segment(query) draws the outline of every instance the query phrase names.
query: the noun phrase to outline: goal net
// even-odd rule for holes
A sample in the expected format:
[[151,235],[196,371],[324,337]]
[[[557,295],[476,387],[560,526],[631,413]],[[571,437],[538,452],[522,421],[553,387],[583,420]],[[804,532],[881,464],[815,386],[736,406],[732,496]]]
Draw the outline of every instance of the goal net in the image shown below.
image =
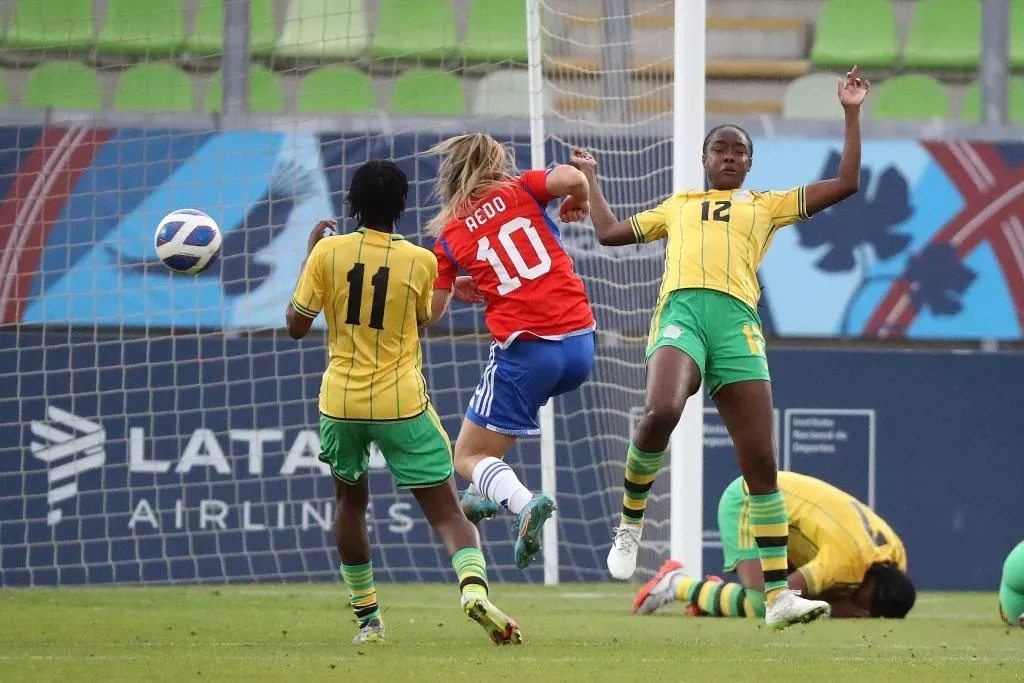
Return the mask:
[[[326,356],[322,320],[307,339],[295,343],[281,329],[311,226],[320,218],[337,216],[347,232],[345,194],[352,172],[369,158],[395,158],[410,176],[410,207],[398,230],[423,245],[432,243],[419,229],[439,208],[431,195],[437,162],[420,154],[449,134],[483,130],[514,146],[521,168],[531,166],[530,90],[523,2],[516,0],[257,0],[224,2],[18,2],[8,33],[8,106],[0,112],[0,244],[2,251],[0,301],[0,585],[142,582],[328,580],[337,575],[332,479],[318,461],[317,394]],[[671,2],[542,1],[544,162],[566,161],[571,145],[596,151],[606,192],[620,217],[652,205],[671,190]],[[605,580],[604,558],[619,514],[624,454],[643,399],[643,346],[662,266],[659,246],[601,249],[588,225],[567,225],[560,234],[587,283],[600,327],[597,365],[588,386],[553,401],[557,488],[560,581]],[[449,560],[408,493],[396,490],[379,453],[370,459],[371,508],[367,516],[380,580],[427,581],[451,578]],[[457,305],[439,325],[423,334],[424,370],[432,399],[453,441],[487,357],[489,340],[480,308]],[[163,216],[175,208],[201,208],[217,221],[225,235],[219,263],[199,276],[174,275],[156,259],[152,233]],[[541,561],[524,573],[513,566],[510,515],[480,526],[491,576],[498,581],[543,580]],[[668,556],[668,474],[654,487],[642,563],[647,572]],[[507,458],[529,487],[542,486],[541,439],[523,439]],[[240,5],[246,5],[248,32],[235,30]],[[630,60],[646,59],[643,73],[630,72]]]

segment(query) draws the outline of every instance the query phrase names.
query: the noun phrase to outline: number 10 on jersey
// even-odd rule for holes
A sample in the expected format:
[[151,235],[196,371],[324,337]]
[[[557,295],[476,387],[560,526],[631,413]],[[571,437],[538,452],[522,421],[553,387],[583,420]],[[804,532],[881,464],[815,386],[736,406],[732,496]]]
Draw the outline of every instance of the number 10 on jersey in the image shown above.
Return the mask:
[[[538,278],[550,271],[552,262],[539,233],[527,217],[517,217],[502,225],[498,232],[498,241],[514,267],[516,274],[512,276],[487,236],[478,241],[477,260],[483,260],[490,264],[499,280],[498,295],[505,295],[522,287],[522,279],[533,280]],[[511,236],[518,231],[523,231],[535,253],[538,263],[529,267]]]

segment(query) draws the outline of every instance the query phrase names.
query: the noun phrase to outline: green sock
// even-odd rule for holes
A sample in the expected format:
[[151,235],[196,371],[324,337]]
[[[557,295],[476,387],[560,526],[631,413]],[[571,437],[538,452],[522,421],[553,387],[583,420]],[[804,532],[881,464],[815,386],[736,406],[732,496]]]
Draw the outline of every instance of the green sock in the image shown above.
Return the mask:
[[780,590],[788,588],[787,574],[788,570],[787,544],[788,540],[788,513],[781,491],[765,495],[749,495],[749,510],[750,530],[757,544],[761,567],[764,575],[766,603],[771,606]]
[[640,450],[631,442],[628,451],[625,472],[624,484],[623,505],[621,519],[621,524],[642,524],[649,494],[655,479],[663,463],[664,452],[648,453]]
[[360,565],[350,566],[342,564],[340,570],[342,578],[349,592],[349,602],[354,612],[360,627],[364,626],[371,619],[379,617],[380,611],[377,601],[372,568],[372,562]]
[[488,594],[488,585],[485,560],[480,549],[469,547],[457,551],[451,558],[452,565],[457,574],[462,595],[466,597],[477,597],[486,598]]
[[695,606],[710,616],[735,617],[765,616],[763,594],[746,589],[739,584],[682,577],[676,585],[677,599]]

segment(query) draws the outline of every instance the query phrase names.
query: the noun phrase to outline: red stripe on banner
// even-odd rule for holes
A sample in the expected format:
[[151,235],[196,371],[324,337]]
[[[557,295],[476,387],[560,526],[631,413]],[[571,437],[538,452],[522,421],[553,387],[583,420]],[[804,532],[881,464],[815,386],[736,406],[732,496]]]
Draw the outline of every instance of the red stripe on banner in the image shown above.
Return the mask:
[[54,223],[59,216],[82,173],[90,167],[100,146],[110,138],[111,131],[104,129],[79,129],[47,128],[21,167],[4,203],[0,207],[0,231],[5,237],[2,243],[3,250],[10,258],[4,270],[7,280],[0,310],[2,324],[19,322],[26,306],[45,246]]

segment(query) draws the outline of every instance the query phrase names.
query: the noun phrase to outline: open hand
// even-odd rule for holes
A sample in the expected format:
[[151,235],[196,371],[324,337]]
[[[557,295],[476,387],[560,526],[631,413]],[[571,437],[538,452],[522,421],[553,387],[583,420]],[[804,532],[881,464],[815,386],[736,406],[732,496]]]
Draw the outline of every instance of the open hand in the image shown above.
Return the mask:
[[570,195],[566,197],[560,205],[559,216],[561,221],[566,223],[582,221],[590,214],[590,207],[589,200],[578,200]]
[[471,276],[460,276],[455,279],[452,291],[454,299],[465,303],[481,303],[486,301],[486,297],[473,280]]
[[318,242],[326,236],[332,236],[337,234],[337,222],[333,220],[321,220],[316,225],[312,232],[309,236],[307,242],[307,256],[310,254]]
[[579,147],[571,149],[570,160],[570,164],[580,170],[589,177],[595,176],[596,172],[597,162],[591,153]]
[[848,74],[845,83],[842,78],[838,79],[838,94],[840,102],[844,108],[848,109],[860,107],[870,89],[870,82],[866,79],[859,78],[858,66],[854,65]]

